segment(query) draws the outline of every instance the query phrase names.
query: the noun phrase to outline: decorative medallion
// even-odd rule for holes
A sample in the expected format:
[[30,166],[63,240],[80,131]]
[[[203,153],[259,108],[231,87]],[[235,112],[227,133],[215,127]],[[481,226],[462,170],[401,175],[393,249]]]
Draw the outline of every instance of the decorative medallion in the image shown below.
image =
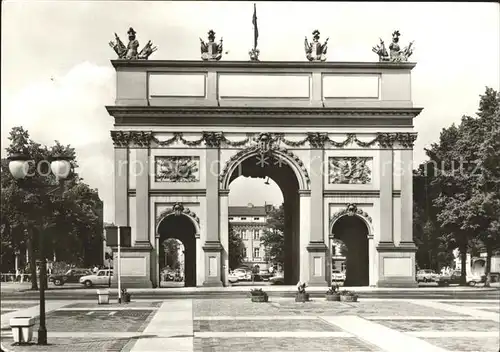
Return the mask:
[[328,179],[330,184],[367,184],[371,183],[371,168],[369,164],[372,162],[373,158],[367,157],[329,157],[329,172]]
[[397,139],[398,138],[398,134],[394,133],[379,133],[377,136],[377,140],[379,143],[380,147],[385,148],[392,148],[394,143]]
[[224,136],[222,132],[202,132],[202,137],[208,147],[216,147],[214,148],[220,147],[221,144],[224,140]]
[[199,182],[200,178],[199,176],[200,158],[197,156],[157,156],[155,159],[155,182]]
[[161,222],[164,218],[172,214],[175,216],[186,215],[192,218],[199,224],[199,219],[195,213],[188,208],[184,207],[182,203],[178,202],[177,202],[170,208],[162,212],[157,218],[157,223]]
[[356,204],[352,203],[349,203],[345,208],[333,214],[331,218],[330,223],[331,224],[335,223],[340,217],[345,216],[352,216],[356,215],[360,216],[364,218],[370,223],[372,223],[372,218],[364,211],[358,208]]
[[400,32],[397,30],[392,33],[392,42],[389,46],[389,54],[385,47],[384,41],[380,38],[380,44],[372,48],[372,51],[379,56],[379,61],[384,62],[407,62],[413,51],[412,47],[413,41],[406,47],[402,50],[400,50],[399,42]]
[[329,138],[327,133],[322,133],[314,132],[312,133],[308,133],[307,138],[312,148],[321,149],[325,147],[326,142],[328,142]]
[[139,42],[136,38],[136,33],[133,28],[129,28],[128,35],[129,42],[126,47],[115,32],[115,37],[116,43],[112,41],[109,42],[110,47],[112,47],[118,56],[119,59],[130,60],[147,60],[152,53],[157,50],[157,47],[153,47],[152,41],[149,41],[143,49],[138,53]]

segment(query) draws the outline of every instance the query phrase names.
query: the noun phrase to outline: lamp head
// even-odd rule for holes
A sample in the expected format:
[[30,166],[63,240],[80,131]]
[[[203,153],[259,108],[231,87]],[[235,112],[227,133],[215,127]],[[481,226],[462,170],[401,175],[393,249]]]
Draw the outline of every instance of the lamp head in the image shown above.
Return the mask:
[[13,153],[7,158],[9,161],[9,170],[11,174],[14,178],[18,180],[23,179],[28,175],[29,167],[29,161],[30,159],[28,155],[21,153]]
[[52,173],[56,176],[57,179],[62,180],[66,179],[69,175],[71,172],[72,167],[71,162],[70,162],[73,158],[62,155],[56,155],[51,158],[51,169]]

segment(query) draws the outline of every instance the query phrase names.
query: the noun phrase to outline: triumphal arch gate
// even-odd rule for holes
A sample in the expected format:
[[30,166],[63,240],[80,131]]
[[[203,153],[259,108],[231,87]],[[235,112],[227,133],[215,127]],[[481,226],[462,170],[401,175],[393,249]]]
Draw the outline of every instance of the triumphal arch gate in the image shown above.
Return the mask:
[[167,238],[177,238],[184,244],[186,286],[228,286],[228,200],[231,182],[241,176],[273,179],[282,189],[285,207],[285,283],[294,284],[300,281],[327,286],[331,280],[332,262],[331,244],[334,239],[341,239],[347,246],[347,279],[353,285],[392,286],[415,286],[415,247],[412,236],[412,150],[416,135],[413,131],[413,120],[422,110],[412,106],[410,76],[414,63],[383,60],[376,62],[326,62],[321,59],[301,62],[219,61],[215,56],[218,52],[215,46],[201,61],[173,61],[134,59],[112,61],[117,76],[115,105],[106,108],[114,118],[114,128],[111,134],[114,145],[115,173],[114,177],[115,225],[132,227],[132,247],[122,249],[122,282],[128,287],[158,287],[160,272],[161,242]]

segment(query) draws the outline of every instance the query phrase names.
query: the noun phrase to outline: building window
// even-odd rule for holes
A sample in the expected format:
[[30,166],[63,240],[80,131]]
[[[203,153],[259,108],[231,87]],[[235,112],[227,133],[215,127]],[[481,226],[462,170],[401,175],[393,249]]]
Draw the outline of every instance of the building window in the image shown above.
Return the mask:
[[247,256],[247,249],[245,246],[243,249],[243,258],[246,258]]
[[260,236],[259,235],[259,230],[255,229],[257,230],[254,230],[254,232],[253,239],[255,240],[259,240]]
[[246,217],[241,217],[241,220],[246,220]]
[[234,220],[234,218],[232,217],[227,218],[230,220]]
[[247,238],[247,230],[242,230],[242,239],[246,240]]
[[260,248],[256,247],[255,249],[254,247],[254,251],[253,255],[254,253],[254,258],[256,258],[260,257]]
[[254,217],[254,220],[259,220],[261,218],[258,217]]

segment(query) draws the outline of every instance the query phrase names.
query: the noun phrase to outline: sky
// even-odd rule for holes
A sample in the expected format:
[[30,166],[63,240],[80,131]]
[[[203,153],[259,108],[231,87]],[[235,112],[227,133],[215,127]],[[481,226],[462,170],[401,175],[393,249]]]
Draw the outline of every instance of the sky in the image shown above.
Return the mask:
[[[49,145],[55,140],[75,146],[80,167],[78,172],[92,188],[97,188],[105,207],[105,221],[113,221],[113,147],[109,132],[113,127],[113,118],[107,114],[104,105],[113,105],[115,97],[115,72],[109,61],[116,56],[108,44],[115,32],[126,42],[126,31],[132,26],[142,47],[149,39],[159,48],[149,59],[200,60],[199,37],[205,38],[209,29],[214,29],[218,38],[224,37],[224,50],[229,52],[222,60],[248,60],[248,51],[253,45],[253,2],[245,2],[47,1],[2,1],[1,61],[1,130],[2,158],[8,143],[8,133],[12,127],[22,125],[36,141]],[[395,28],[401,32],[400,43],[405,46],[414,39],[414,53],[411,59],[418,64],[412,71],[412,94],[414,106],[425,108],[414,122],[418,137],[414,150],[415,163],[425,160],[424,148],[438,140],[441,129],[460,121],[462,115],[474,115],[478,108],[479,95],[484,93],[486,86],[499,90],[500,34],[500,9],[497,3],[429,3],[257,2],[260,60],[304,61],[303,37],[310,38],[313,29],[319,29],[323,39],[329,36],[328,61],[378,61],[371,49],[381,37],[388,43]],[[263,179],[238,179],[231,184],[230,205],[281,203],[282,196],[277,184],[265,185]]]

